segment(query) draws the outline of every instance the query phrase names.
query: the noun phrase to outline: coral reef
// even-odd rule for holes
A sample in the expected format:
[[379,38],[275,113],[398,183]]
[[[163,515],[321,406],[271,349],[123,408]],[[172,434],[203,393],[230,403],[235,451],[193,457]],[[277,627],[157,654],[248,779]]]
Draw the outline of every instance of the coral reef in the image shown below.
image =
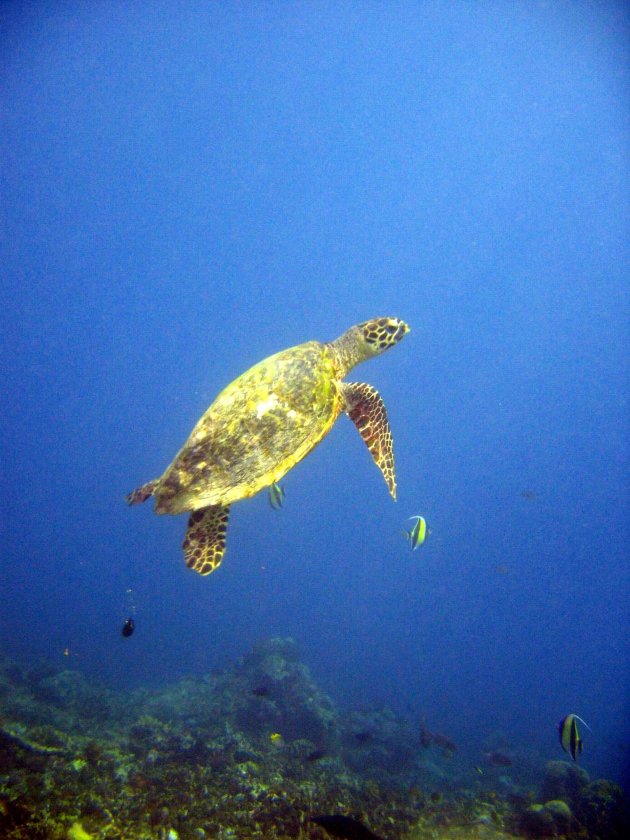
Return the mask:
[[538,799],[519,784],[517,775],[478,775],[451,751],[423,749],[420,733],[387,709],[341,711],[315,684],[292,639],[273,638],[263,642],[223,672],[178,681],[159,690],[142,688],[123,695],[99,687],[75,671],[57,671],[44,663],[24,670],[0,657],[0,836],[6,840],[80,840],[95,838],[135,840],[245,840],[249,838],[326,838],[326,831],[309,819],[315,814],[349,815],[383,840],[410,840],[428,837],[508,837],[507,831],[525,836],[621,837],[628,828],[621,790],[609,781],[591,782],[582,769],[564,762],[549,762]]
[[574,804],[576,816],[579,822],[587,831],[590,837],[605,838],[612,840],[628,837],[628,827],[626,805],[623,791],[619,786],[607,780],[597,780],[588,784],[580,793]]
[[528,837],[554,837],[566,835],[572,827],[573,818],[569,806],[562,800],[552,800],[544,804],[534,804],[525,809],[521,815],[518,824],[521,833]]
[[564,800],[570,802],[579,797],[581,791],[589,782],[589,777],[587,772],[577,764],[559,760],[547,762],[545,769],[545,773],[542,786],[542,799],[547,800]]
[[628,836],[630,825],[624,793],[619,786],[607,780],[590,781],[587,772],[576,764],[562,761],[552,761],[547,763],[540,793],[544,804],[531,803],[521,811],[515,824],[515,830],[528,837],[569,837],[592,838],[596,840],[615,840]]

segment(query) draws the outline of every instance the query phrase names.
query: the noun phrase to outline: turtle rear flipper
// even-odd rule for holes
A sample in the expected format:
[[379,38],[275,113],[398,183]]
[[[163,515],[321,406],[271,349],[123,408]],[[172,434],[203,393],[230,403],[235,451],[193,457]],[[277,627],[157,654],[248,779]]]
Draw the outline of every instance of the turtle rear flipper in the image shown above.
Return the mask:
[[396,486],[392,436],[384,403],[378,391],[371,385],[364,383],[342,383],[341,387],[346,404],[346,412],[355,425],[367,446],[374,461],[381,471],[388,487],[391,496],[396,500]]
[[124,498],[130,506],[142,503],[152,496],[159,482],[159,478],[146,483],[140,487],[135,489]]
[[186,534],[182,546],[187,566],[204,576],[215,570],[221,564],[226,545],[226,533],[229,514],[229,506],[213,505],[193,511],[189,518]]

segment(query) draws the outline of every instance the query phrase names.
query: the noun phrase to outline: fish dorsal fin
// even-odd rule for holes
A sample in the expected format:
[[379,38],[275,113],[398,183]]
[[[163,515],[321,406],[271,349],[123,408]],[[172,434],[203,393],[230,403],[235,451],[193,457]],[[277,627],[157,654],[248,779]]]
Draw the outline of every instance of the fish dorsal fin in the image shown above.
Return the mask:
[[384,402],[378,392],[373,386],[363,383],[342,383],[341,389],[345,402],[345,408],[346,412],[355,425],[366,445],[374,461],[381,471],[388,487],[391,496],[396,500],[396,488],[393,446],[393,442]]

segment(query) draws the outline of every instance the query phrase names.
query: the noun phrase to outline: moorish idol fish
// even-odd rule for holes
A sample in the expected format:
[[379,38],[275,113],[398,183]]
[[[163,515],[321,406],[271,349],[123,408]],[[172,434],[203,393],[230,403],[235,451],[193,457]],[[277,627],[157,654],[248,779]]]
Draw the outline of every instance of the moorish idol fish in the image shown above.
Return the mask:
[[408,518],[416,521],[412,528],[408,531],[404,531],[405,537],[410,540],[411,549],[414,550],[425,542],[426,537],[428,533],[425,519],[421,516],[413,516]]
[[558,725],[559,736],[561,745],[564,751],[570,753],[575,762],[577,759],[577,755],[582,753],[583,749],[583,742],[578,731],[577,721],[579,721],[590,730],[590,728],[586,722],[578,716],[574,714],[569,714],[562,719]]
[[274,481],[269,487],[269,503],[274,510],[279,510],[282,506],[284,501],[285,493],[284,489]]

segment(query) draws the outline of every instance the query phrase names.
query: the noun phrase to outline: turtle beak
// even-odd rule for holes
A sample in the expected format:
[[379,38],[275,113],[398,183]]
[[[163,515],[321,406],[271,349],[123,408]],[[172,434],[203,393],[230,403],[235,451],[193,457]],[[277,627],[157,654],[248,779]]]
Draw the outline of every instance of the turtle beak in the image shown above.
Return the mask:
[[380,331],[380,344],[386,349],[400,342],[410,330],[408,324],[402,320],[397,318],[384,318],[379,320]]
[[398,320],[398,324],[395,336],[395,343],[399,342],[411,329],[407,323],[401,320]]

